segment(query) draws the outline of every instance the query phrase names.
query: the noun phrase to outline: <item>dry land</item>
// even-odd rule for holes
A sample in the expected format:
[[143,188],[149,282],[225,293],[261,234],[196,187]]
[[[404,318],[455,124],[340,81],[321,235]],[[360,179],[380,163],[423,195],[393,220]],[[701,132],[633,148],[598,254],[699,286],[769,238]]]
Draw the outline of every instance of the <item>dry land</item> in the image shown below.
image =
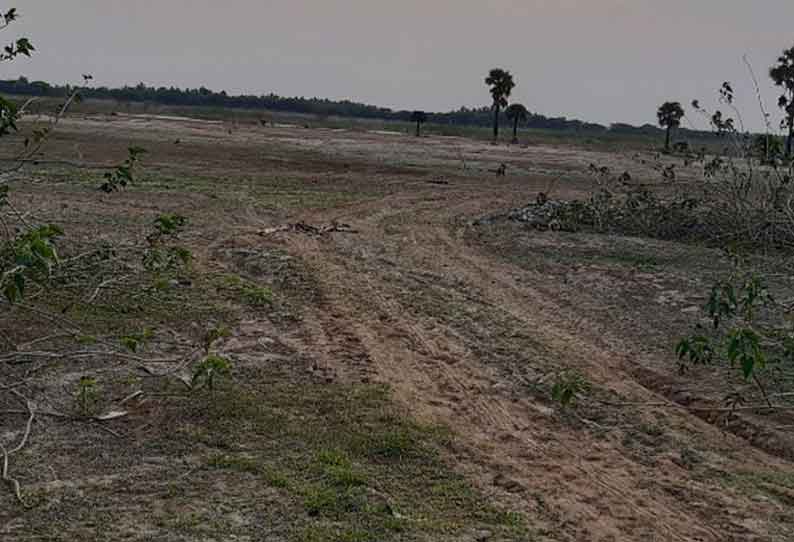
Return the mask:
[[[24,505],[17,503],[10,485],[0,490],[0,540],[18,540],[509,541],[785,541],[794,539],[794,452],[787,414],[744,413],[727,419],[718,412],[729,376],[711,368],[696,377],[678,374],[673,345],[697,320],[709,286],[725,267],[718,251],[697,245],[610,235],[535,231],[499,216],[547,191],[561,200],[580,197],[593,186],[589,164],[630,171],[634,182],[657,183],[658,163],[651,153],[594,150],[570,145],[495,145],[457,137],[415,137],[393,132],[214,122],[168,116],[89,114],[65,118],[42,155],[14,175],[12,200],[39,220],[63,226],[62,258],[75,258],[103,243],[120,261],[147,237],[157,216],[173,212],[189,219],[179,242],[193,253],[188,269],[128,276],[105,263],[65,288],[38,292],[23,308],[0,303],[0,439],[10,445],[21,438],[28,412],[11,388],[37,403],[28,444],[10,460],[9,473],[21,483]],[[187,389],[204,333],[219,325],[230,331],[212,347],[233,366],[212,390]],[[135,184],[113,194],[99,192],[104,172],[122,161],[131,145],[147,149]],[[562,408],[549,393],[557,374],[575,369],[592,387],[570,408]],[[80,396],[80,378],[94,377],[88,414]],[[115,410],[125,415],[100,422],[96,416]],[[698,172],[680,167],[677,183]],[[113,346],[132,343],[126,354]],[[504,177],[491,172],[505,163]]]

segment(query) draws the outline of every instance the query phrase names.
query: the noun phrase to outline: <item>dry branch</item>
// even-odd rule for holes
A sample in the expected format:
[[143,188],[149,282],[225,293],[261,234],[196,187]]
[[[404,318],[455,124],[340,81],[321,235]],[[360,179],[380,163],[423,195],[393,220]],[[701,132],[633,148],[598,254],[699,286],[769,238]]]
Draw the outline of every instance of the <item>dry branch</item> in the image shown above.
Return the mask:
[[24,400],[27,408],[28,416],[23,435],[20,441],[14,448],[8,449],[4,444],[0,442],[0,451],[3,455],[2,472],[2,480],[11,486],[18,501],[22,504],[24,504],[21,493],[20,483],[14,478],[9,475],[9,460],[12,455],[22,450],[27,443],[31,432],[33,422],[35,418],[36,410],[35,405],[21,394],[13,389],[10,391],[19,397]]

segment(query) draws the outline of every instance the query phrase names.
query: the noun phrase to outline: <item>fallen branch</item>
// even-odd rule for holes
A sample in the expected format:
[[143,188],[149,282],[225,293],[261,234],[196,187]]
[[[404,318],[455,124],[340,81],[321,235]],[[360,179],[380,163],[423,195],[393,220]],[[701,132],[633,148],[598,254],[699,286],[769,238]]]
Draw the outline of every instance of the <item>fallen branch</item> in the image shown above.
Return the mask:
[[338,223],[334,221],[327,225],[316,226],[302,222],[275,227],[267,228],[259,232],[260,235],[264,236],[282,232],[295,233],[301,233],[311,235],[323,235],[336,232],[347,233],[358,233],[350,225],[342,223]]

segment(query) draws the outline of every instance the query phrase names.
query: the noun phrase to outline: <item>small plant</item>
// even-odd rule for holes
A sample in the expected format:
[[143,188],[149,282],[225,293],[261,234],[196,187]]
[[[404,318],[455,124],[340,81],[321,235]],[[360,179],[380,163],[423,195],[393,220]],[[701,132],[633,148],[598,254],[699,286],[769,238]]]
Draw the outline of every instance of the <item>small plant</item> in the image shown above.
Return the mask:
[[591,387],[583,375],[577,371],[571,370],[567,370],[557,374],[556,380],[551,391],[553,399],[559,403],[564,408],[570,406],[575,403],[578,397],[589,392]]
[[[6,245],[0,252],[0,284],[3,294],[11,304],[23,299],[28,282],[42,283],[49,279],[53,269],[59,262],[57,251],[54,244],[56,239],[62,235],[63,231],[55,225],[37,227],[20,234]],[[0,198],[0,206],[3,204]]]
[[273,293],[272,289],[266,286],[260,286],[253,282],[247,280],[235,275],[230,274],[220,277],[217,281],[217,285],[219,289],[227,290],[236,295],[243,303],[257,308],[271,305],[273,302]]
[[139,147],[130,147],[128,150],[128,158],[120,165],[113,170],[104,174],[104,183],[100,186],[100,190],[109,193],[120,190],[126,187],[134,182],[134,171],[135,167],[140,160],[140,156],[148,151]]
[[147,237],[148,247],[143,254],[143,265],[149,272],[165,272],[187,266],[192,259],[192,253],[182,246],[170,244],[178,239],[188,222],[186,217],[175,214],[164,214],[157,217],[153,224],[154,231]]
[[195,368],[191,382],[191,386],[196,389],[206,386],[209,390],[213,391],[215,386],[216,378],[227,376],[231,371],[231,362],[225,358],[215,355],[208,355]]
[[770,363],[794,359],[794,330],[776,327],[773,316],[784,308],[778,305],[768,290],[761,275],[744,269],[743,260],[732,254],[733,270],[728,278],[720,281],[713,286],[707,303],[703,309],[713,324],[710,332],[698,324],[696,333],[681,340],[676,347],[680,372],[685,373],[690,366],[715,364],[725,360],[731,368],[738,369],[745,380],[752,380],[763,395],[766,402],[771,404],[761,376]]
[[132,353],[138,352],[146,343],[146,342],[152,338],[154,334],[152,330],[147,328],[140,332],[122,336],[120,339],[121,344]]
[[211,349],[215,342],[221,339],[229,337],[231,334],[230,330],[226,327],[221,325],[210,327],[207,331],[206,331],[202,339],[202,346],[206,355],[209,355]]
[[158,240],[167,237],[177,238],[187,224],[187,219],[183,216],[176,214],[162,214],[154,221],[155,233],[153,234]]
[[263,307],[271,304],[273,300],[273,293],[270,288],[257,286],[252,284],[246,284],[241,289],[242,299],[248,304],[255,307]]
[[318,457],[318,466],[324,477],[335,486],[347,488],[358,486],[362,486],[366,484],[366,477],[355,469],[353,463],[347,455],[337,450],[322,450]]
[[227,359],[211,353],[212,347],[217,341],[230,335],[229,330],[225,327],[220,325],[209,328],[205,333],[202,339],[202,347],[204,352],[204,356],[201,362],[195,367],[191,381],[191,388],[198,389],[205,386],[211,390],[214,390],[216,378],[226,376],[230,374],[232,366],[231,362]]
[[99,400],[100,390],[97,380],[89,376],[82,376],[77,384],[76,397],[79,410],[81,415],[86,417],[91,415],[95,411],[98,400]]

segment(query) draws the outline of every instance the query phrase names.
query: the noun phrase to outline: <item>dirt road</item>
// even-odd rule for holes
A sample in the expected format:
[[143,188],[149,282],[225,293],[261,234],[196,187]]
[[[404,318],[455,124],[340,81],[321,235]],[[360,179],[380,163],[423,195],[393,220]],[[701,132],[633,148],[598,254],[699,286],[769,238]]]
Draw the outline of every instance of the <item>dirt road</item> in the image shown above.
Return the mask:
[[295,347],[320,360],[341,379],[387,382],[410,411],[422,419],[450,426],[457,433],[458,465],[487,490],[500,495],[541,523],[549,538],[565,540],[698,540],[709,541],[775,539],[764,520],[771,512],[767,505],[724,485],[717,476],[695,476],[675,448],[635,430],[662,421],[665,442],[704,444],[708,454],[697,472],[727,473],[747,469],[791,469],[791,465],[765,454],[674,406],[598,413],[611,424],[561,415],[538,390],[548,386],[553,369],[576,368],[600,389],[631,403],[665,403],[667,398],[639,384],[633,376],[641,366],[653,366],[656,360],[635,359],[630,353],[641,349],[605,332],[602,323],[589,320],[588,315],[563,306],[555,295],[555,284],[564,277],[545,277],[506,263],[467,240],[467,219],[506,204],[494,189],[430,189],[401,193],[372,203],[299,216],[308,223],[348,222],[358,233],[339,233],[323,237],[289,236],[289,251],[307,263],[321,284],[324,302],[306,314],[304,332],[290,341]]

